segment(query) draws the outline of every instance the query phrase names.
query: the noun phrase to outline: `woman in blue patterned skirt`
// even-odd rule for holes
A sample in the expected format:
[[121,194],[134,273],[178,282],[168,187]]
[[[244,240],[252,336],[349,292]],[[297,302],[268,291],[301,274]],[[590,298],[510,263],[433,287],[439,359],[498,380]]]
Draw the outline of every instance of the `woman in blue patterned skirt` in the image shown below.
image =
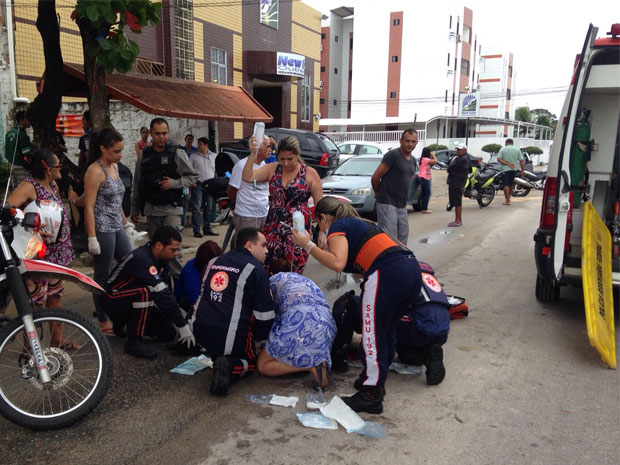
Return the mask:
[[265,347],[261,352],[257,361],[257,368],[262,375],[271,377],[304,371],[311,371],[321,388],[327,385],[326,371],[331,365],[330,350],[336,334],[336,325],[329,306],[322,292],[314,282],[298,273],[280,272],[270,277],[270,285],[274,300],[276,316]]

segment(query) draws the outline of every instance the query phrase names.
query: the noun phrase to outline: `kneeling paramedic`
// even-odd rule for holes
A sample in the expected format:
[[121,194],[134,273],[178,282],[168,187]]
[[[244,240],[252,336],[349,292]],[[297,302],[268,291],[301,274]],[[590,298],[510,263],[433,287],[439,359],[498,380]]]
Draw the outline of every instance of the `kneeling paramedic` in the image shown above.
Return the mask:
[[208,264],[203,275],[203,284],[202,293],[193,316],[189,320],[197,340],[214,360],[214,373],[210,390],[212,394],[222,396],[227,394],[231,382],[256,369],[256,357],[254,341],[266,340],[275,317],[273,300],[271,296],[268,276],[263,267],[267,252],[266,239],[262,232],[255,228],[244,228],[237,233],[236,249],[215,258]]
[[180,251],[182,236],[176,228],[169,226],[162,226],[154,232],[151,242],[134,250],[124,257],[112,272],[107,283],[107,292],[103,298],[104,309],[113,322],[115,333],[120,334],[125,326],[127,327],[127,340],[125,346],[125,353],[139,358],[155,359],[158,354],[141,340],[144,335],[153,336],[165,341],[171,341],[178,332],[179,342],[189,345],[196,344],[190,328],[186,322],[169,285],[169,262]]
[[373,223],[362,220],[352,206],[341,202],[333,197],[324,197],[316,205],[315,212],[321,232],[326,233],[329,250],[322,250],[313,243],[307,233],[293,231],[294,241],[322,264],[335,271],[361,274],[364,279],[362,286],[362,341],[360,346],[363,353],[361,357],[364,368],[354,386],[360,391],[354,395],[343,399],[354,411],[380,414],[383,410],[384,384],[387,377],[389,365],[395,353],[395,328],[398,321],[408,310],[411,302],[417,297],[421,286],[421,277],[419,265],[413,253],[396,239],[391,237]]

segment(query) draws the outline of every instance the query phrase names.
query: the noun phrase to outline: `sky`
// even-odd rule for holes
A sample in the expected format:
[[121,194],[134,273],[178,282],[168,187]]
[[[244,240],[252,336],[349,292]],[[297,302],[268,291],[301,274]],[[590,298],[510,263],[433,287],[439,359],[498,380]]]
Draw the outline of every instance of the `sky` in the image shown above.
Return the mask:
[[[604,37],[613,22],[620,22],[620,0],[588,0],[583,2],[550,0],[520,0],[516,1],[480,0],[465,0],[454,3],[462,3],[473,11],[473,30],[484,49],[492,44],[493,52],[513,52],[517,92],[567,86],[570,82],[575,57],[582,49],[589,23],[599,27],[598,37]],[[545,108],[559,116],[566,94],[560,93],[540,93],[516,97],[516,106],[528,106],[532,109]],[[352,7],[367,0],[302,0],[328,16],[330,10],[342,6]],[[390,10],[390,0],[375,1],[377,9]],[[422,15],[424,2],[419,2]],[[444,43],[439,48],[443,54]],[[364,97],[355,95],[356,99]]]

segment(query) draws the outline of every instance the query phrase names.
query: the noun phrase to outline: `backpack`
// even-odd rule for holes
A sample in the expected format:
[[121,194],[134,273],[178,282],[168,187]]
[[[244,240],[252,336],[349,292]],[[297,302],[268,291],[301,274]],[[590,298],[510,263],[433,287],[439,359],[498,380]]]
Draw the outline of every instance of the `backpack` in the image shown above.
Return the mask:
[[[466,299],[464,298],[452,295],[447,295],[449,306],[450,319],[461,319],[467,317],[469,312],[468,306],[466,303]],[[422,272],[431,274],[434,276],[435,274],[434,270],[429,264],[425,262],[419,261],[419,265]]]

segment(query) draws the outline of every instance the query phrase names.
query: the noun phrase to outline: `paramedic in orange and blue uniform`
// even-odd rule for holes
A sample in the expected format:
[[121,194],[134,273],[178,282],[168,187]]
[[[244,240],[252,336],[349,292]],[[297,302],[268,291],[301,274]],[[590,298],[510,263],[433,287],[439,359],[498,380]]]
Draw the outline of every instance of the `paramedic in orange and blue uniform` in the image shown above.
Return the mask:
[[387,377],[389,365],[395,353],[395,329],[398,321],[407,311],[420,292],[421,284],[421,272],[414,254],[396,239],[386,233],[373,223],[361,219],[353,207],[332,197],[325,197],[316,204],[315,213],[321,232],[327,234],[328,250],[322,250],[313,243],[306,232],[302,233],[292,230],[295,242],[324,266],[337,272],[341,271],[363,275],[362,292],[362,330],[361,357],[364,368],[354,386],[359,390],[354,396],[343,398],[345,403],[355,411],[379,414],[383,411],[384,384]]

